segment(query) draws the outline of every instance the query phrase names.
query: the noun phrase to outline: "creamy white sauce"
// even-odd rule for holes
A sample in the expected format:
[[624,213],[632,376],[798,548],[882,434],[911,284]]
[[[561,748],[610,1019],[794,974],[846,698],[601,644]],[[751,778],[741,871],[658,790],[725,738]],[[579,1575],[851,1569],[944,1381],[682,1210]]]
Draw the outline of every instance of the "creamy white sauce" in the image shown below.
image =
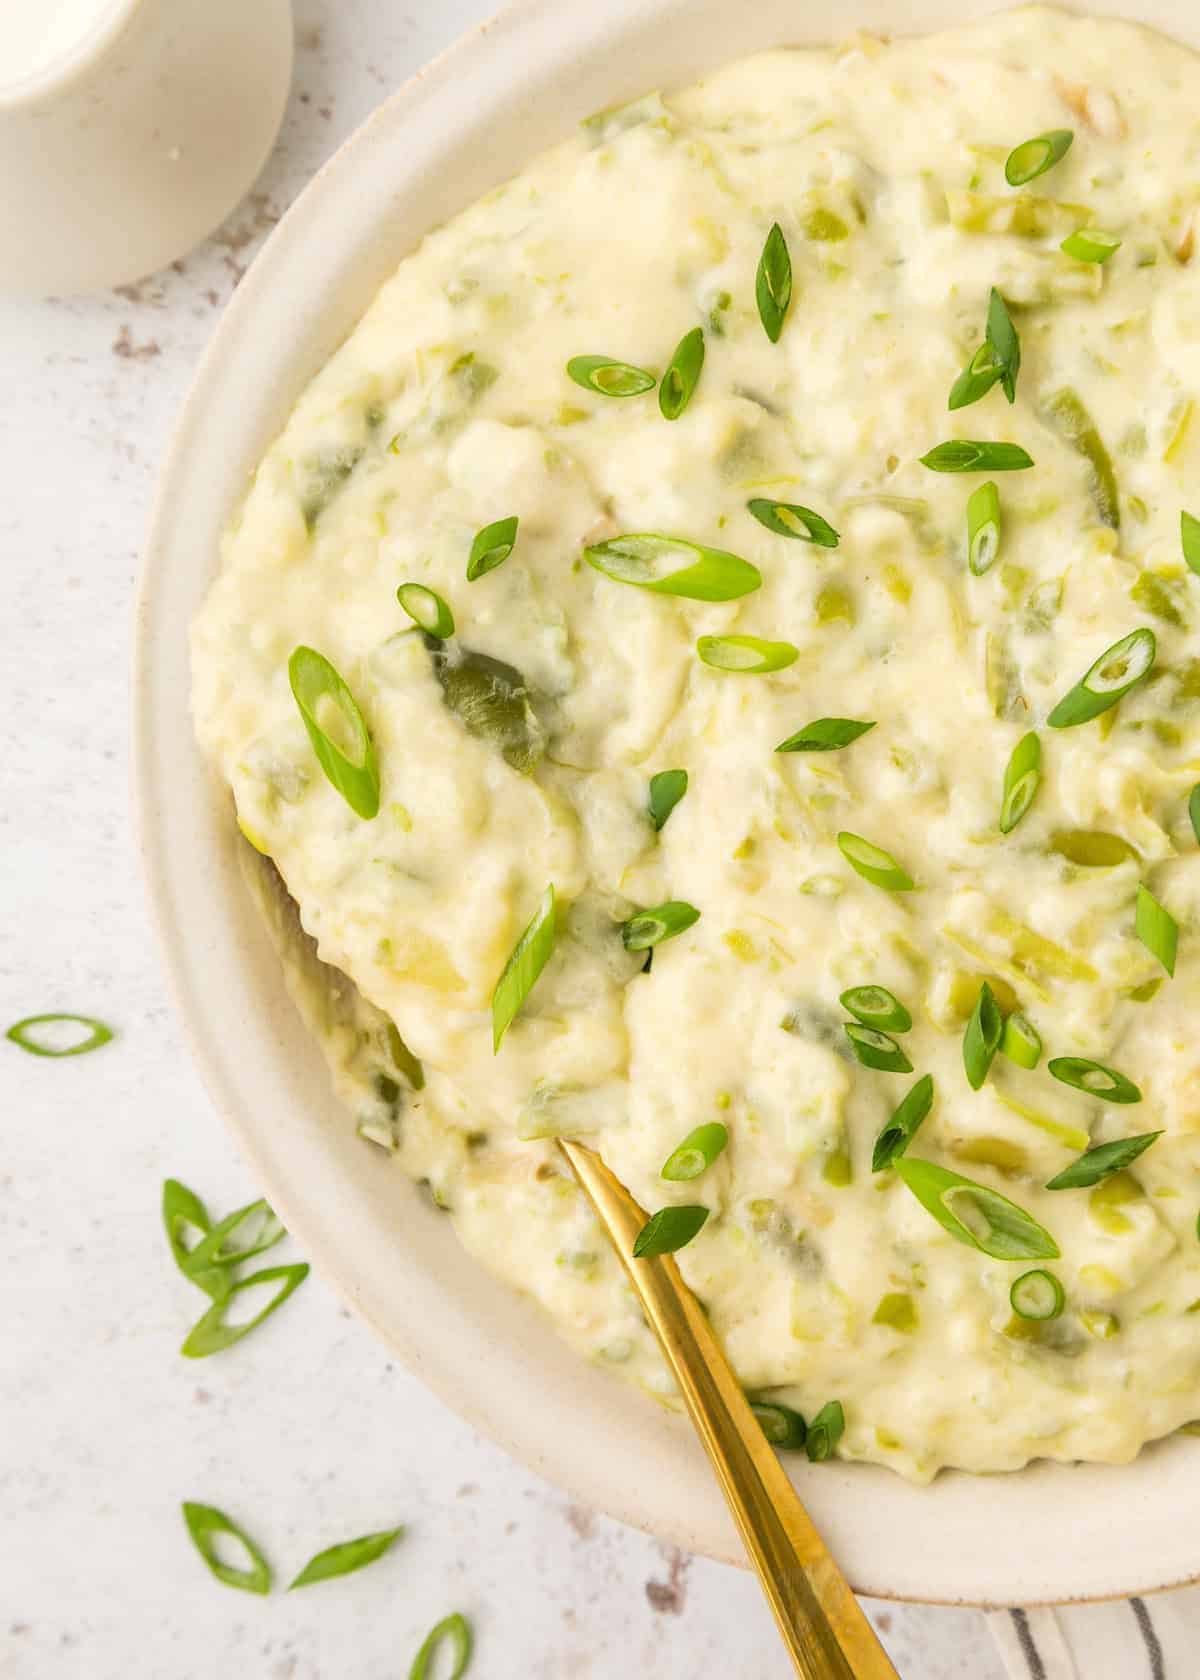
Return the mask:
[[[749,1389],[846,1409],[841,1453],[927,1479],[943,1464],[997,1471],[1037,1458],[1120,1460],[1200,1414],[1200,1053],[1195,1036],[1200,863],[1186,808],[1200,769],[1199,581],[1183,566],[1178,527],[1200,467],[1200,257],[1191,259],[1200,165],[1195,56],[1144,30],[1031,8],[932,39],[767,53],[598,121],[424,241],[303,397],[255,476],[194,635],[194,700],[199,739],[233,790],[242,827],[277,864],[325,961],[350,975],[372,1007],[314,1018],[365,1131],[448,1206],[470,1249],[541,1302],[579,1349],[663,1393],[667,1381],[621,1272],[549,1141],[556,1129],[592,1142],[646,1208],[702,1201],[709,1223],[679,1257]],[[874,1138],[917,1075],[929,1072],[938,1095],[910,1150],[1004,1193],[1054,1234],[1066,1311],[1031,1335],[1008,1305],[1015,1266],[953,1240],[891,1172],[871,1174]],[[522,774],[448,706],[430,653],[395,603],[406,579],[445,595],[463,647],[521,672],[532,711],[508,716],[536,765]],[[317,766],[288,686],[287,657],[301,642],[321,649],[348,682],[372,730],[383,784],[380,815],[359,820]],[[734,550],[762,571],[762,589],[728,605],[672,600],[611,581],[582,560],[585,543],[645,530]],[[979,1092],[963,1076],[962,1032],[983,978],[1034,1022],[1049,1056],[1095,1057],[1136,1081],[1144,1100],[1117,1108],[998,1057]],[[1002,554],[983,578],[966,570],[965,500],[983,477],[932,474],[918,457],[948,437],[1014,441],[1033,455],[1034,470],[1001,474]],[[653,395],[607,400],[567,380],[569,357],[600,352],[661,372],[683,332],[704,325],[708,359],[691,406],[668,424]],[[1140,624],[1159,638],[1153,676],[1100,720],[1059,732],[1045,718],[1099,653]],[[913,1012],[909,1076],[864,1069],[848,1057],[838,993],[866,982],[887,985]],[[555,954],[495,1056],[489,1001],[506,956],[551,881],[567,911]],[[947,413],[949,387],[979,342],[992,286],[1011,303],[1024,354],[1016,394]],[[1085,1144],[1162,1128],[1164,1137],[1102,1192],[1043,1188]],[[696,659],[697,637],[728,632],[789,640],[799,659],[767,677],[722,674]],[[755,265],[774,220],[791,247],[795,294],[779,343],[769,343],[755,311]],[[702,915],[639,975],[617,932],[625,916],[668,899],[689,900]],[[1114,464],[1121,527],[1109,524],[1089,461],[1047,413],[1060,391],[1076,392]],[[996,822],[1008,755],[1028,729],[1041,735],[1044,775],[1032,810],[1007,837]],[[753,495],[812,506],[842,533],[836,550],[774,536],[745,511]],[[1022,193],[1005,185],[1003,159],[1019,140],[1068,126],[1076,137],[1064,161]],[[888,848],[917,881],[912,893],[886,893],[853,873],[834,842],[843,829]],[[1133,933],[1138,881],[1169,907],[1182,928],[1173,980]],[[701,1179],[672,1186],[659,1169],[693,1126],[726,1124],[730,1146]],[[780,740],[825,715],[875,720],[873,731],[836,754],[777,755]],[[474,532],[512,513],[521,523],[512,558],[472,584],[464,572]],[[645,815],[650,775],[686,767],[689,792],[657,836]],[[1064,257],[1062,236],[1088,224],[1123,240],[1105,267]],[[412,1093],[387,1052],[387,1017],[425,1067],[425,1089]],[[1125,844],[1111,868],[1072,863],[1099,832]]]

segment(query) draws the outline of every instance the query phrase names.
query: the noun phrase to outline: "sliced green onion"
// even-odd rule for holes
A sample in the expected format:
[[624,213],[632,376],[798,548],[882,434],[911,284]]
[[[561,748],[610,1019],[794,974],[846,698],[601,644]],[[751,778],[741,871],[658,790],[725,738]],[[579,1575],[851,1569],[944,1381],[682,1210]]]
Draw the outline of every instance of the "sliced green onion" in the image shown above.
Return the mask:
[[669,1182],[688,1182],[702,1175],[725,1149],[728,1141],[728,1129],[718,1121],[696,1127],[673,1151],[662,1168],[660,1176]]
[[1016,380],[1021,366],[1021,354],[1019,338],[1004,299],[996,287],[990,289],[986,334],[987,342],[993,350],[1001,369],[1001,383],[1009,404],[1015,403]]
[[1155,634],[1150,628],[1140,627],[1127,635],[1102,653],[1075,686],[1056,705],[1047,718],[1048,726],[1055,728],[1075,727],[1101,714],[1117,703],[1148,674],[1155,661],[1157,649]]
[[507,1030],[517,1015],[549,959],[554,947],[556,931],[556,905],[555,890],[552,883],[546,888],[537,910],[515,945],[496,984],[492,997],[493,1041],[494,1054],[498,1051]]
[[1013,1013],[1005,1019],[1000,1045],[1000,1052],[1016,1065],[1031,1070],[1037,1066],[1042,1052],[1042,1040],[1034,1027],[1023,1014]]
[[1003,1028],[1003,1017],[990,987],[985,980],[981,986],[973,1011],[964,1034],[963,1047],[963,1061],[968,1081],[974,1091],[980,1089],[985,1081],[992,1062],[1000,1045]]
[[461,1680],[471,1660],[473,1643],[470,1625],[460,1613],[455,1613],[441,1620],[430,1632],[417,1654],[410,1670],[408,1680],[426,1680],[436,1669],[438,1653],[443,1646],[448,1646],[453,1666],[445,1673],[445,1680]]
[[1052,1236],[1024,1210],[994,1190],[927,1160],[902,1156],[894,1162],[895,1171],[936,1221],[959,1241],[999,1260],[1060,1259],[1060,1251]]
[[[21,1019],[7,1029],[5,1037],[32,1055],[54,1059],[89,1053],[110,1042],[114,1035],[112,1029],[97,1019],[69,1013],[54,1012],[35,1015]],[[49,1035],[39,1029],[58,1026],[62,1022],[85,1030],[85,1037],[62,1045],[57,1042],[58,1034],[52,1031]]]
[[617,359],[601,355],[584,355],[571,358],[566,365],[567,374],[578,385],[607,397],[624,398],[639,395],[655,387],[656,379],[653,373]]
[[1130,1104],[1142,1101],[1142,1092],[1126,1076],[1093,1060],[1073,1057],[1052,1058],[1047,1065],[1049,1073],[1061,1082],[1104,1101],[1122,1104]]
[[417,582],[405,582],[397,588],[397,599],[408,616],[426,633],[443,641],[454,634],[455,622],[449,605],[437,592]]
[[288,1591],[358,1571],[385,1555],[403,1531],[400,1526],[390,1530],[370,1534],[332,1546],[316,1554],[304,1567],[290,1584]]
[[1184,510],[1181,514],[1181,542],[1183,555],[1188,566],[1194,573],[1200,574],[1200,521]]
[[659,389],[660,410],[664,418],[672,421],[678,419],[692,398],[702,370],[705,356],[705,342],[702,328],[696,327],[684,335],[677,346],[663,376]]
[[1041,777],[1041,750],[1039,738],[1035,732],[1029,732],[1018,742],[1011,755],[1005,772],[999,823],[1000,832],[1007,834],[1013,830],[1029,810],[1037,791]]
[[804,1447],[807,1435],[807,1427],[803,1416],[792,1409],[776,1402],[750,1400],[750,1407],[770,1444],[780,1450],[792,1450]]
[[[315,649],[301,645],[294,650],[287,665],[290,685],[316,758],[330,783],[360,817],[368,820],[377,816],[380,800],[380,779],[372,737],[352,693],[332,664]],[[342,732],[349,739],[354,755],[349,757],[321,725],[320,714],[328,716],[335,713]]]
[[833,1400],[824,1405],[808,1425],[805,1445],[808,1458],[812,1462],[822,1462],[830,1458],[845,1429],[844,1411],[840,1402]]
[[1192,789],[1189,799],[1188,806],[1189,817],[1193,831],[1198,843],[1200,843],[1200,783]]
[[[199,1197],[180,1181],[169,1179],[164,1182],[162,1196],[162,1217],[167,1240],[176,1265],[181,1274],[216,1301],[224,1299],[229,1294],[231,1279],[228,1272],[216,1266],[199,1267],[195,1260],[196,1251],[212,1230],[212,1223],[207,1209]],[[195,1240],[187,1239],[190,1232],[195,1232]]]
[[1005,177],[1010,186],[1022,186],[1037,178],[1059,162],[1065,156],[1073,141],[1073,131],[1060,129],[1049,131],[1021,143],[1010,152],[1005,164]]
[[[268,1594],[271,1584],[271,1570],[262,1552],[242,1529],[216,1507],[185,1501],[182,1506],[183,1517],[190,1537],[213,1576],[225,1585],[257,1594]],[[217,1536],[229,1536],[244,1549],[250,1560],[250,1567],[242,1569],[221,1561],[217,1549]]]
[[663,1208],[653,1215],[638,1233],[633,1246],[633,1258],[651,1257],[677,1252],[693,1240],[709,1218],[709,1208],[698,1205],[681,1205]]
[[1034,466],[1033,460],[1022,447],[1009,443],[953,439],[941,443],[920,458],[923,465],[934,471],[945,473],[1024,470]]
[[[226,1295],[214,1303],[191,1329],[180,1350],[186,1358],[203,1358],[218,1353],[240,1341],[280,1307],[308,1276],[310,1269],[306,1262],[263,1269],[246,1278],[233,1281]],[[276,1282],[280,1284],[265,1306],[252,1318],[242,1323],[230,1324],[224,1320],[236,1298],[242,1291]]]
[[920,1078],[906,1095],[876,1139],[872,1159],[872,1172],[877,1173],[892,1165],[904,1152],[912,1138],[930,1111],[934,1093],[934,1080],[927,1074]]
[[474,581],[501,565],[511,554],[515,545],[519,522],[518,516],[509,516],[485,526],[474,537],[469,554],[466,572],[468,581]]
[[875,722],[838,718],[821,718],[810,723],[777,746],[775,752],[823,752],[837,750],[847,746],[875,727]]
[[911,1012],[886,988],[873,984],[854,987],[840,993],[839,1001],[846,1010],[864,1024],[890,1032],[908,1032],[912,1026]]
[[887,1034],[860,1023],[844,1023],[843,1029],[859,1062],[865,1066],[876,1070],[903,1073],[912,1072],[912,1063],[899,1044]]
[[1034,1321],[1049,1321],[1061,1315],[1065,1302],[1065,1295],[1061,1283],[1052,1273],[1040,1268],[1024,1273],[1014,1281],[1010,1290],[1010,1305],[1020,1319]]
[[259,1199],[233,1212],[211,1228],[203,1238],[189,1251],[182,1269],[189,1278],[212,1267],[234,1267],[268,1250],[286,1236],[286,1229],[265,1200]]
[[1179,927],[1173,916],[1154,897],[1144,885],[1139,884],[1136,903],[1135,927],[1139,940],[1159,961],[1170,976],[1174,976],[1178,943]]
[[771,228],[765,242],[756,273],[756,301],[761,322],[769,339],[774,343],[779,339],[792,296],[792,267],[787,244],[779,224],[775,223]]
[[999,491],[994,481],[989,480],[972,491],[967,504],[968,563],[972,575],[982,576],[992,567],[999,555],[1001,532]]
[[626,949],[632,951],[646,950],[680,934],[699,920],[701,912],[685,901],[667,901],[659,906],[639,912],[625,922],[621,930],[623,943]]
[[727,601],[743,597],[761,587],[762,575],[756,567],[732,553],[657,533],[633,533],[585,547],[584,556],[590,565],[610,578],[657,593],[704,601]]
[[914,888],[915,882],[891,854],[849,831],[842,831],[837,834],[837,843],[843,855],[859,875],[873,884],[890,891],[908,891]]
[[792,665],[799,656],[799,649],[789,642],[771,641],[747,635],[702,636],[697,643],[697,652],[702,662],[714,669],[745,674],[764,674],[780,670]]
[[1046,1185],[1047,1190],[1060,1190],[1090,1187],[1128,1167],[1163,1134],[1160,1130],[1093,1146],[1087,1150]]
[[650,779],[649,794],[649,814],[655,830],[660,832],[676,806],[686,794],[688,787],[688,772],[681,768],[657,773]]
[[831,524],[815,511],[798,504],[775,501],[768,498],[752,498],[746,505],[749,512],[765,528],[778,535],[831,549],[839,547],[840,535]]
[[992,346],[985,342],[974,353],[952,385],[947,405],[949,410],[954,411],[969,406],[982,399],[1001,378],[1003,370]]
[[1062,241],[1060,249],[1074,260],[1099,264],[1105,263],[1121,245],[1121,239],[1115,235],[1095,228],[1083,228],[1073,232]]

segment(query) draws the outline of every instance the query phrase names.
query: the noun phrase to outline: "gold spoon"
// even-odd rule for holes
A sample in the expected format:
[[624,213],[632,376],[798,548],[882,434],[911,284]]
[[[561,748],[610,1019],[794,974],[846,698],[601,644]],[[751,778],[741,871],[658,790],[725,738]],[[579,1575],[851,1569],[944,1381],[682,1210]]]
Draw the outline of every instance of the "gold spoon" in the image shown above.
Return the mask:
[[795,1667],[802,1680],[898,1680],[897,1674],[842,1574],[811,1521],[749,1405],[703,1311],[685,1284],[671,1255],[634,1261],[631,1249],[648,1216],[593,1150],[561,1138],[558,1143],[612,1242],[675,1377],[690,1416],[713,1467]]

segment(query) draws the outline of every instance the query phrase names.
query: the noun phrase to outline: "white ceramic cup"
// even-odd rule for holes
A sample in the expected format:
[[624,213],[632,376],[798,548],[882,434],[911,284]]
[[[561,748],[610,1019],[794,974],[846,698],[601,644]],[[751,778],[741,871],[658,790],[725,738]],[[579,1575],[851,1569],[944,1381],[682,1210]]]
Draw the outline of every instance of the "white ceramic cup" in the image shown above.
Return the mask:
[[40,7],[44,0],[0,0],[0,291],[67,294],[132,281],[181,256],[221,222],[255,180],[277,135],[290,83],[293,50],[291,0],[52,0],[42,29],[27,30],[23,11],[5,28],[3,5]]

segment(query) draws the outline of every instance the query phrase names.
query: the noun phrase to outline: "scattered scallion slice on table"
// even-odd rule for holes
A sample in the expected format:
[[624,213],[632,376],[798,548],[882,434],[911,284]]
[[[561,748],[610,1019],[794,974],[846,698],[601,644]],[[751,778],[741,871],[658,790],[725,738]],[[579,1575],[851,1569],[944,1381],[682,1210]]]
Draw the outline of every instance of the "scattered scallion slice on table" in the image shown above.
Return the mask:
[[839,1001],[847,1011],[863,1024],[889,1032],[908,1032],[912,1026],[912,1018],[908,1009],[888,989],[879,985],[871,984],[849,988],[840,994]]
[[289,1591],[356,1572],[385,1555],[403,1531],[400,1526],[391,1530],[374,1533],[336,1544],[315,1554],[290,1584]]
[[1010,1291],[1010,1305],[1019,1318],[1036,1322],[1049,1321],[1061,1315],[1065,1302],[1065,1294],[1060,1281],[1049,1271],[1039,1268],[1024,1273],[1013,1282]]
[[1125,636],[1102,653],[1087,670],[1076,685],[1057,703],[1047,718],[1048,726],[1059,729],[1074,727],[1089,721],[1115,705],[1147,676],[1155,661],[1157,646],[1155,633],[1147,627],[1140,627]]
[[212,1227],[187,1255],[181,1270],[190,1277],[211,1267],[234,1267],[268,1250],[286,1236],[286,1229],[265,1200],[259,1199],[231,1213]]
[[1181,545],[1185,562],[1193,573],[1200,574],[1200,521],[1184,510],[1181,514]]
[[875,722],[840,718],[821,718],[813,721],[778,745],[775,752],[826,752],[844,748],[875,727]]
[[927,1074],[921,1077],[908,1092],[876,1139],[872,1159],[872,1172],[877,1173],[892,1165],[904,1151],[931,1109],[934,1092],[933,1077]]
[[1035,732],[1029,732],[1018,742],[1011,755],[1005,772],[999,821],[1000,833],[1008,834],[1015,828],[1030,808],[1040,783],[1042,754],[1039,738]]
[[842,831],[837,834],[837,843],[843,855],[859,875],[873,884],[890,891],[908,891],[914,889],[915,882],[891,854],[852,832]]
[[1142,1101],[1142,1092],[1126,1076],[1096,1061],[1075,1057],[1052,1058],[1047,1065],[1049,1073],[1061,1082],[1103,1101],[1121,1104],[1132,1104]]
[[408,1680],[433,1680],[442,1647],[448,1648],[451,1665],[447,1670],[443,1666],[444,1680],[461,1680],[471,1660],[473,1641],[470,1626],[461,1613],[455,1613],[446,1617],[433,1628],[418,1651],[410,1670]]
[[1179,931],[1178,925],[1174,918],[1144,885],[1139,884],[1136,901],[1135,924],[1137,936],[1141,942],[1162,965],[1168,975],[1174,977]]
[[756,273],[756,302],[762,326],[771,342],[777,342],[781,334],[792,296],[792,269],[790,255],[785,238],[779,224],[775,222],[767,235]]
[[994,1190],[927,1160],[902,1156],[893,1163],[896,1172],[935,1220],[959,1241],[999,1260],[1060,1259],[1060,1251],[1052,1235],[1024,1210]]
[[983,576],[991,569],[999,555],[1001,534],[999,491],[994,481],[988,480],[973,491],[968,499],[967,513],[968,564],[972,575]]
[[703,1206],[686,1204],[662,1208],[650,1218],[637,1235],[633,1247],[633,1258],[651,1257],[677,1252],[693,1240],[709,1217],[709,1209]]
[[963,1062],[968,1081],[974,1091],[980,1089],[985,1081],[992,1062],[1000,1045],[1003,1029],[1003,1018],[990,986],[985,980],[981,987],[963,1038]]
[[807,1438],[807,1428],[803,1415],[777,1402],[752,1399],[749,1404],[767,1439],[772,1445],[781,1450],[791,1450],[803,1448]]
[[661,1170],[660,1177],[669,1182],[689,1182],[701,1176],[713,1163],[724,1150],[728,1142],[728,1130],[721,1122],[710,1122],[695,1128],[671,1153]]
[[[7,1029],[5,1037],[28,1053],[45,1058],[56,1059],[89,1053],[112,1041],[115,1033],[106,1024],[94,1018],[68,1013],[52,1012],[30,1016],[18,1021]],[[61,1031],[65,1027],[79,1029],[83,1033],[68,1034]]]
[[881,1071],[907,1073],[912,1071],[912,1063],[900,1045],[887,1034],[858,1022],[844,1023],[844,1031],[858,1061],[864,1066]]
[[990,289],[986,334],[986,340],[999,363],[1001,384],[1010,405],[1015,402],[1016,381],[1021,365],[1021,354],[1019,338],[1003,297],[996,287]]
[[738,599],[760,588],[763,577],[756,567],[733,553],[658,533],[632,533],[585,547],[584,556],[590,565],[611,579],[657,593],[696,600],[716,602]]
[[799,649],[789,642],[768,640],[748,635],[702,636],[697,643],[697,653],[702,662],[714,669],[743,674],[766,674],[789,667],[799,656]]
[[400,585],[397,590],[398,602],[411,619],[426,633],[440,640],[445,640],[454,634],[455,624],[452,612],[447,602],[436,592],[422,584],[410,581]]
[[1010,186],[1023,186],[1044,174],[1065,156],[1073,141],[1073,131],[1060,129],[1049,131],[1021,143],[1010,152],[1005,162],[1005,178]]
[[684,335],[677,346],[660,383],[659,392],[660,411],[667,420],[676,420],[686,409],[695,391],[703,366],[705,355],[705,342],[702,328],[696,327]]
[[1042,1052],[1042,1040],[1036,1030],[1022,1013],[1012,1013],[1005,1020],[1000,1045],[1000,1052],[1014,1064],[1028,1070],[1036,1068]]
[[1076,230],[1063,239],[1059,249],[1076,261],[1100,264],[1106,263],[1123,242],[1118,236],[1101,230],[1089,227]]
[[810,1462],[823,1462],[831,1457],[844,1432],[845,1424],[844,1410],[840,1402],[835,1400],[825,1404],[808,1424],[805,1447]]
[[[232,1280],[228,1270],[212,1265],[201,1267],[196,1263],[196,1250],[212,1231],[212,1223],[205,1204],[194,1192],[177,1180],[169,1179],[164,1182],[162,1196],[162,1217],[167,1240],[177,1268],[192,1283],[201,1289],[215,1301],[223,1299],[229,1292]],[[189,1233],[194,1233],[194,1239],[189,1240]]]
[[[289,683],[314,752],[329,782],[361,819],[371,820],[378,814],[380,799],[380,779],[372,737],[352,692],[331,663],[319,652],[302,644],[293,651],[288,663]],[[349,753],[324,727],[327,720],[350,749]]]
[[954,473],[1025,470],[1034,466],[1034,461],[1023,447],[1011,443],[953,439],[939,444],[921,457],[921,463],[931,470],[944,473]]
[[[245,1278],[232,1281],[226,1295],[216,1301],[191,1329],[179,1351],[186,1357],[203,1358],[218,1353],[239,1342],[279,1308],[307,1277],[310,1269],[306,1262],[263,1269]],[[277,1285],[267,1302],[252,1318],[240,1323],[227,1322],[227,1317],[242,1291],[264,1288],[272,1284]]]
[[552,883],[546,888],[537,910],[512,950],[493,992],[492,1005],[494,1053],[498,1051],[507,1030],[517,1015],[549,959],[554,947],[556,932],[556,903],[555,890]]
[[1127,1168],[1163,1134],[1160,1130],[1149,1133],[1116,1140],[1091,1147],[1045,1185],[1045,1189],[1054,1191],[1090,1187]]
[[[269,1593],[272,1578],[270,1567],[261,1551],[244,1531],[225,1514],[215,1507],[195,1502],[184,1502],[182,1506],[183,1517],[192,1542],[215,1578],[227,1586],[262,1595]],[[221,1537],[232,1540],[244,1550],[249,1559],[249,1566],[241,1568],[222,1560],[217,1549]]]
[[570,359],[565,366],[570,378],[580,386],[607,397],[626,398],[639,395],[653,388],[657,381],[653,373],[623,361],[602,355],[582,355]]
[[469,554],[466,572],[468,581],[475,581],[498,567],[509,558],[515,545],[519,523],[519,516],[508,516],[485,526],[474,537]]
[[688,786],[688,772],[682,769],[674,769],[656,773],[651,778],[649,788],[649,815],[656,831],[661,831],[676,806],[686,794]]
[[774,534],[831,549],[838,548],[840,535],[829,522],[813,510],[798,504],[777,501],[767,498],[757,497],[746,502],[747,509],[758,522]]
[[686,901],[668,901],[658,906],[638,912],[624,923],[621,929],[622,941],[626,949],[632,951],[646,950],[680,934],[700,920],[700,911]]

